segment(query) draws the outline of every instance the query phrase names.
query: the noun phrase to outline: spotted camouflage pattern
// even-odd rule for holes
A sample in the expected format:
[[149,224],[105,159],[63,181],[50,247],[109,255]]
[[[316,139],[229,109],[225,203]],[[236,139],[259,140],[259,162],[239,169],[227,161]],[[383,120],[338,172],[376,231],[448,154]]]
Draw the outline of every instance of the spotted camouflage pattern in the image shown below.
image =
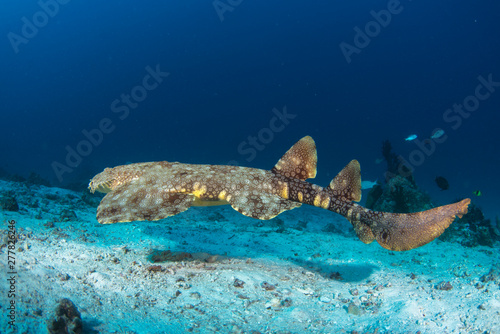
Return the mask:
[[290,148],[271,171],[266,170],[235,166],[186,164],[167,161],[130,164],[106,169],[91,180],[89,186],[91,192],[97,191],[107,193],[97,208],[97,221],[102,224],[136,221],[154,221],[178,214],[192,206],[228,204],[243,215],[258,219],[270,219],[285,211],[299,207],[302,203],[316,206],[341,214],[351,222],[360,240],[368,244],[375,240],[385,248],[398,251],[412,249],[423,245],[435,239],[452,223],[456,216],[460,217],[466,213],[470,200],[466,199],[456,203],[421,212],[404,214],[371,211],[355,203],[361,199],[361,180],[359,163],[355,160],[351,161],[332,181],[326,189],[304,180],[316,177],[317,156],[315,142],[307,135]]

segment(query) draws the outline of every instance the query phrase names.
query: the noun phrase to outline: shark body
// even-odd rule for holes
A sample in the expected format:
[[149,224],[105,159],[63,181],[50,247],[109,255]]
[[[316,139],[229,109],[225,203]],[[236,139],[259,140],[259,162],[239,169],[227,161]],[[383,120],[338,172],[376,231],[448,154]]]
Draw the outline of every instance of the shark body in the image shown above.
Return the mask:
[[351,161],[331,182],[326,188],[305,181],[316,176],[317,155],[315,143],[311,137],[306,136],[293,145],[271,170],[235,166],[190,164],[163,161],[131,164],[106,169],[91,180],[89,187],[91,192],[98,191],[106,193],[97,210],[97,221],[102,224],[136,221],[154,221],[178,214],[195,205],[215,205],[228,204],[243,215],[258,219],[270,219],[285,211],[299,207],[303,204],[309,204],[341,214],[351,222],[359,238],[367,244],[375,240],[384,248],[399,251],[412,249],[423,245],[435,239],[452,223],[456,216],[460,217],[466,213],[470,199],[465,199],[460,202],[421,212],[404,214],[372,211],[354,203],[361,199],[361,187],[360,164],[355,160]]

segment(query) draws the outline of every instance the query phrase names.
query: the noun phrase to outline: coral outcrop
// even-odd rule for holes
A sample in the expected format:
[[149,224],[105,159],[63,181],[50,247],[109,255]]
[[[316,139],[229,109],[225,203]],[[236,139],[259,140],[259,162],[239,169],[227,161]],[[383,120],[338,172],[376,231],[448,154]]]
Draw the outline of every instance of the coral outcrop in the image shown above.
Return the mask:
[[60,300],[56,308],[55,312],[55,316],[50,319],[48,323],[47,329],[49,333],[54,334],[77,334],[82,333],[82,329],[83,327],[80,313],[75,305],[71,300],[65,298]]
[[419,190],[415,184],[406,178],[396,175],[388,181],[385,187],[379,186],[372,188],[368,195],[366,206],[372,210],[399,213],[405,213],[422,211],[431,209],[434,207],[431,202],[429,195]]
[[496,240],[500,240],[500,234],[498,234],[496,229],[491,222],[491,220],[485,218],[483,213],[479,207],[472,202],[469,207],[469,212],[456,222],[449,227],[439,238],[444,241],[457,242],[467,247],[475,247],[479,245],[493,247]]

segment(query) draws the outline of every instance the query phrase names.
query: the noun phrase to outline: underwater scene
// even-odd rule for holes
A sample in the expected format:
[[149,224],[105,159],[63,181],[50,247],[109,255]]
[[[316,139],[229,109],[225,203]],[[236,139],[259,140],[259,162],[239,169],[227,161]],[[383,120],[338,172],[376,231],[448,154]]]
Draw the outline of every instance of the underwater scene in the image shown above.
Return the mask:
[[383,334],[465,333],[500,334],[500,2],[493,0],[469,1],[392,0],[366,1],[183,0],[179,1],[7,0],[0,3],[1,44],[0,121],[0,333],[38,334],[167,333],[301,334],[306,333]]

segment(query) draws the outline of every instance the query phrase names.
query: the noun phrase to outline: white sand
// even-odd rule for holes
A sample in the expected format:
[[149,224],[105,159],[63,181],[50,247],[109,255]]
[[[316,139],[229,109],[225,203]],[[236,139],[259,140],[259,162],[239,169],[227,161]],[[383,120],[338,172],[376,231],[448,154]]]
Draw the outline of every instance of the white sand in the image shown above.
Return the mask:
[[[2,235],[6,235],[7,220],[15,220],[19,237],[16,247],[16,315],[17,331],[8,328],[6,314],[10,301],[4,288],[0,297],[2,316],[1,333],[47,333],[47,319],[53,315],[57,300],[68,297],[80,310],[86,333],[253,333],[396,333],[500,333],[500,277],[484,283],[479,279],[493,269],[500,273],[500,248],[465,248],[458,244],[437,241],[415,250],[399,253],[385,250],[376,243],[365,245],[356,238],[345,219],[330,212],[305,206],[279,215],[280,220],[260,221],[242,216],[228,207],[196,208],[162,221],[99,225],[95,218],[95,208],[82,203],[79,194],[57,188],[31,187],[0,181],[0,190],[15,190],[21,208],[20,212],[1,212]],[[163,268],[158,272],[150,272],[147,255],[152,249],[169,249],[173,251],[198,252],[221,255],[215,262],[198,261],[158,263]],[[78,220],[54,223],[54,228],[43,225],[57,219],[63,209],[74,210]],[[0,255],[0,281],[7,281],[7,247],[2,247]],[[435,289],[440,282],[450,282],[452,290]],[[337,232],[323,232],[327,224],[334,224]],[[39,208],[30,208],[27,202],[39,199]]]

